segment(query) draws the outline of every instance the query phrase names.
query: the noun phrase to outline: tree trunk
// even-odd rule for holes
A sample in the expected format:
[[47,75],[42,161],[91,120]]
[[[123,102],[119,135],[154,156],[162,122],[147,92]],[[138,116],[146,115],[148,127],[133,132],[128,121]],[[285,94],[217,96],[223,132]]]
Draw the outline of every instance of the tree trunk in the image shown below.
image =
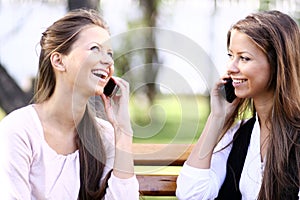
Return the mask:
[[15,81],[7,72],[4,67],[0,64],[0,103],[1,107],[7,114],[14,110],[23,106],[27,105],[32,97],[32,93],[25,93],[18,85]]
[[81,8],[86,8],[90,9],[99,10],[99,8],[100,0],[68,0],[68,9],[71,10]]
[[[157,62],[158,64],[157,52],[155,48],[151,49],[149,49],[145,50],[145,63],[151,63],[153,64],[147,66],[146,71],[146,73],[144,74],[147,85],[146,86],[147,88],[146,93],[147,91],[147,96],[151,104],[152,104],[156,95],[156,86],[155,82],[157,75],[158,71],[158,67]],[[159,0],[140,0],[141,6],[143,7],[144,11],[144,20],[146,24],[144,24],[148,27],[155,27],[156,25],[157,12],[158,8]],[[155,46],[155,35],[151,34],[149,37],[149,42],[152,42],[151,46]]]

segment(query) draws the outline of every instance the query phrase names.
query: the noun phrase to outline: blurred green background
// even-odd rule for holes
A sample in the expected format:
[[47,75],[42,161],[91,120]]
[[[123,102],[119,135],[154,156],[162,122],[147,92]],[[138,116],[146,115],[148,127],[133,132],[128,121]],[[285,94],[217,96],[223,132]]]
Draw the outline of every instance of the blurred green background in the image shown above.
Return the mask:
[[139,143],[191,143],[196,141],[199,137],[204,125],[209,112],[209,98],[206,96],[183,96],[157,95],[153,103],[150,107],[144,106],[141,104],[137,104],[135,100],[131,100],[130,110],[133,127],[135,133],[134,142]]
[[2,118],[6,115],[4,111],[0,108],[0,122]]

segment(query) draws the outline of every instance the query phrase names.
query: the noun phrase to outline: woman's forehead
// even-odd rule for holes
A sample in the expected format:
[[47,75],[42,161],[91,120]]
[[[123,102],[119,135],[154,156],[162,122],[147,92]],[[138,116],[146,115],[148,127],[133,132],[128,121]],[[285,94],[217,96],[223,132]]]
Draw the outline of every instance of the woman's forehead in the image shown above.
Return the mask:
[[99,26],[95,25],[89,25],[80,31],[78,37],[77,41],[75,43],[79,44],[97,43],[102,45],[103,46],[110,46],[109,42],[110,38],[109,32],[105,29]]

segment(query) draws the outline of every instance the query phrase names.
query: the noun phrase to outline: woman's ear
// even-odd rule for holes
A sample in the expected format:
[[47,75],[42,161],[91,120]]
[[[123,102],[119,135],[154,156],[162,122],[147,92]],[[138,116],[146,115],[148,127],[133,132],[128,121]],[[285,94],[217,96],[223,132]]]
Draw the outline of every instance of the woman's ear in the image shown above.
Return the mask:
[[50,59],[52,65],[55,70],[62,72],[66,71],[66,68],[63,62],[63,55],[61,53],[55,52],[51,54]]

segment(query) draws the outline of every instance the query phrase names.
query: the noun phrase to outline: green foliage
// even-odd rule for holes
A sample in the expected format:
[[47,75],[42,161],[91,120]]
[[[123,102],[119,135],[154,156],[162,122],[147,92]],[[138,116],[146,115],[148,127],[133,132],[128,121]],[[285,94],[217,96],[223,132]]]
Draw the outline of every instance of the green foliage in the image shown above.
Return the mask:
[[198,139],[206,121],[209,111],[209,101],[207,97],[201,96],[186,96],[158,95],[154,101],[153,105],[149,105],[145,97],[140,97],[136,96],[131,98],[130,107],[130,111],[134,133],[134,142],[139,143],[189,143],[194,142]]
[[0,108],[0,121],[5,117],[6,113]]

